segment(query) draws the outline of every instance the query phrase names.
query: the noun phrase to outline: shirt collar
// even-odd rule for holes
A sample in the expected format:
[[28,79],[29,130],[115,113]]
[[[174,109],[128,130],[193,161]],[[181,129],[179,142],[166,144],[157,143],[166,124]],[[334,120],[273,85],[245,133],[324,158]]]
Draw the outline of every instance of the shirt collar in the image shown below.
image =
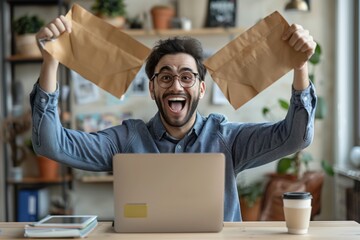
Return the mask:
[[[159,111],[151,120],[154,131],[155,137],[159,140],[165,136],[166,134],[166,130],[161,120]],[[188,135],[189,135],[193,132],[198,136],[204,124],[202,116],[197,112],[196,115],[196,119],[193,128],[189,131]]]

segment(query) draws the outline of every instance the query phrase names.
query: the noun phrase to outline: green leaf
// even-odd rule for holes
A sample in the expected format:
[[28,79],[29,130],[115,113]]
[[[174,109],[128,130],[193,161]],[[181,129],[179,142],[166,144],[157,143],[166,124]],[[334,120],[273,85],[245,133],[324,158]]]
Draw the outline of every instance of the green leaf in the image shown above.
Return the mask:
[[277,165],[277,173],[282,174],[284,174],[288,172],[288,170],[290,170],[292,166],[293,160],[292,158],[284,158],[280,159]]
[[327,161],[323,160],[321,162],[322,167],[326,174],[330,176],[334,176],[334,170],[331,164],[330,165]]
[[324,119],[326,115],[327,110],[326,103],[323,97],[319,96],[318,95],[317,101],[317,105],[315,114],[315,118],[318,119]]
[[124,16],[126,15],[126,6],[123,0],[96,0],[92,6],[91,7],[92,11],[96,14],[107,16],[109,17]]
[[262,112],[262,114],[265,118],[267,115],[270,111],[271,110],[267,107],[263,107]]
[[237,185],[239,197],[241,197],[245,199],[246,205],[250,208],[254,205],[257,199],[261,196],[262,196],[263,190],[263,182],[256,182],[249,185],[245,186]]
[[315,78],[314,74],[309,74],[309,78],[314,85],[315,83]]
[[283,99],[279,99],[278,102],[281,108],[285,110],[288,110],[289,109],[289,105],[288,101],[287,101]]
[[309,60],[310,63],[314,65],[316,65],[320,62],[320,58],[322,51],[320,46],[318,42],[317,45],[315,49],[315,51],[311,58]]
[[15,32],[20,35],[30,33],[37,33],[44,24],[44,20],[40,19],[37,15],[30,16],[28,15],[24,15],[14,20],[13,24]]

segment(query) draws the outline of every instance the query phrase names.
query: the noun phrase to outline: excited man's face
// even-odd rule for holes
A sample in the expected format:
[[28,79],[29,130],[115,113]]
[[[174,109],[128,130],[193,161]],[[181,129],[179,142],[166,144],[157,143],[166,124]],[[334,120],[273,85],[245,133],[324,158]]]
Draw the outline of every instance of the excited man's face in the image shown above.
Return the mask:
[[[155,73],[160,73],[150,81],[149,87],[152,99],[155,100],[161,115],[163,122],[166,126],[164,127],[179,128],[186,128],[183,130],[190,130],[195,121],[196,115],[195,114],[199,100],[204,96],[205,90],[205,82],[199,80],[197,67],[194,59],[191,55],[183,53],[176,54],[166,55],[161,58],[155,69]],[[186,86],[186,82],[189,78],[186,76],[193,76],[195,83],[190,87],[183,87],[182,85]],[[169,82],[170,87],[164,86],[164,82]],[[182,75],[183,82],[180,84],[180,75]],[[167,80],[173,78],[174,78],[172,82]]]

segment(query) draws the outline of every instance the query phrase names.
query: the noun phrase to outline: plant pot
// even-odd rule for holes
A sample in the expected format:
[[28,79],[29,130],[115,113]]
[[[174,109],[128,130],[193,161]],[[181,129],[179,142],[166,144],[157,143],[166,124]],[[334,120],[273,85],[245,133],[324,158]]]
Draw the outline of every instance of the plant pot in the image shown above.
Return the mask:
[[38,47],[35,34],[26,34],[22,35],[16,35],[15,39],[16,41],[16,52],[19,54],[24,55],[37,57],[41,57],[41,53]]
[[163,29],[169,29],[171,26],[171,21],[175,14],[175,10],[173,8],[166,6],[154,6],[151,10],[152,19],[153,23],[153,28],[156,29],[162,30]]
[[244,221],[255,221],[259,220],[261,210],[262,198],[260,197],[258,197],[252,206],[248,206],[247,201],[246,202],[245,198],[241,197],[240,199],[241,213],[243,222]]
[[43,156],[38,156],[37,158],[39,169],[39,177],[43,179],[49,180],[53,179],[57,179],[59,176],[59,165],[57,162]]

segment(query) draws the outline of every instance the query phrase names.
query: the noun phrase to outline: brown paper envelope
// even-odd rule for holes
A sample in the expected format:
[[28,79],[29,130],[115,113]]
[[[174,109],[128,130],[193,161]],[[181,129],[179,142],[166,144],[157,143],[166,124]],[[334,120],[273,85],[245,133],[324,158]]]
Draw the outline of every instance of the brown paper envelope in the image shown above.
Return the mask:
[[262,20],[225,46],[212,56],[203,62],[213,79],[218,85],[232,106],[237,109],[296,66],[302,62],[306,61],[307,57],[305,53],[297,52],[290,47],[287,41],[282,40],[282,35],[289,25],[283,17],[276,11]]
[[116,28],[88,12],[75,3],[71,10],[67,13],[66,18],[72,21],[72,32],[63,34],[56,40],[45,43],[45,50],[67,67],[77,72],[84,77],[115,96],[120,98],[125,92],[137,73],[140,69],[149,53],[150,49]]

